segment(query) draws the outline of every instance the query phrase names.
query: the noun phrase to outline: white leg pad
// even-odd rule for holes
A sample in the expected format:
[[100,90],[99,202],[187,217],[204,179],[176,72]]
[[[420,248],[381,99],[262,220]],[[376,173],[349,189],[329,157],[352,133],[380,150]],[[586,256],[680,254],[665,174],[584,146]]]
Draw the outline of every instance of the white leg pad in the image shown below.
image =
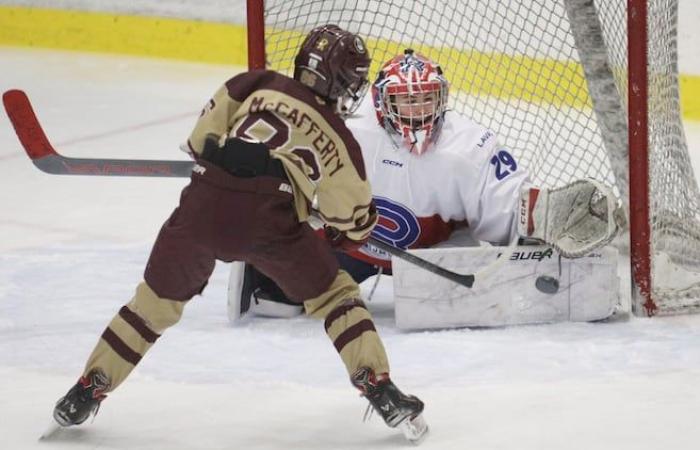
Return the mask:
[[[499,269],[482,280],[477,279],[472,289],[464,287],[398,258],[392,258],[396,324],[400,329],[434,329],[456,327],[484,327],[572,321],[594,321],[608,318],[621,309],[619,282],[617,271],[618,253],[614,247],[604,247],[584,257],[575,259],[561,258],[548,246],[520,246],[502,257],[506,259]],[[463,274],[474,273],[496,259],[507,248],[501,247],[479,247],[475,248],[447,248],[412,250],[416,255],[448,269]],[[559,286],[555,293],[545,293],[541,288],[544,281],[556,279]]]

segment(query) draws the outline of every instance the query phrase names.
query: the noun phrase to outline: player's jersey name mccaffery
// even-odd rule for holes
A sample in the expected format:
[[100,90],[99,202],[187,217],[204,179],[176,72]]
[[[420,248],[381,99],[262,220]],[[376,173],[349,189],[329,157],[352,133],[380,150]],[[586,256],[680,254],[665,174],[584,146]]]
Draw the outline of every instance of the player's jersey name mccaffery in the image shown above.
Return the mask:
[[322,164],[328,169],[328,176],[332,176],[345,165],[341,162],[337,144],[329,135],[322,130],[321,126],[317,123],[305,112],[293,107],[282,101],[267,101],[263,96],[254,96],[251,102],[249,110],[250,115],[263,112],[270,112],[284,119],[302,131],[306,136],[310,136],[310,143],[317,152],[321,159]]

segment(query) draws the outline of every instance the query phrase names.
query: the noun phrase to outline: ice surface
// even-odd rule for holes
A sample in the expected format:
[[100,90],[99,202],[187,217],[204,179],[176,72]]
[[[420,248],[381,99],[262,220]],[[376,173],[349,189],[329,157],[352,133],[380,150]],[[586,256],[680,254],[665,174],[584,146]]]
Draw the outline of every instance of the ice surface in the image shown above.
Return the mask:
[[[186,180],[52,176],[37,171],[25,156],[6,117],[0,113],[0,447],[10,449],[54,448],[87,449],[355,449],[399,448],[407,445],[398,431],[386,428],[375,416],[369,423],[361,423],[365,404],[349,384],[342,364],[324,333],[322,323],[302,317],[283,321],[259,319],[236,329],[228,325],[224,306],[228,266],[220,264],[203,296],[190,302],[182,322],[166,333],[130,377],[103,405],[94,423],[63,431],[50,444],[36,441],[48,423],[54,402],[73,384],[104,326],[123,303],[128,301],[141,275],[154,236],[176,202]],[[390,279],[382,279],[369,307],[388,348],[395,381],[404,390],[421,396],[432,432],[421,448],[446,450],[479,449],[617,449],[643,450],[699,448],[700,432],[696,424],[700,397],[700,316],[621,320],[609,323],[564,324],[484,330],[452,330],[416,333],[401,333],[393,324]],[[240,69],[74,53],[0,48],[0,89],[21,88],[27,92],[49,136],[65,154],[72,156],[186,158],[177,147],[187,137],[202,105],[221,83]],[[700,127],[690,124],[686,129],[692,148],[700,150]],[[694,154],[695,169],[700,171],[700,155]]]

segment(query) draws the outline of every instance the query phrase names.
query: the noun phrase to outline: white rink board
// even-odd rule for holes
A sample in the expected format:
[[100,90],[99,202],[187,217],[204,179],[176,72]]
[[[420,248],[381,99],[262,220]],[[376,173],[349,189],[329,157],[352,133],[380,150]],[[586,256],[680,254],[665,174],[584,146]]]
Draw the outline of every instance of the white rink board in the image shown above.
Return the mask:
[[[402,329],[434,329],[456,327],[486,327],[534,323],[595,321],[610,317],[620,308],[619,279],[617,273],[618,250],[610,246],[577,260],[561,258],[547,246],[522,246],[516,248],[497,270],[482,281],[477,280],[471,289],[457,284],[401,259],[393,257],[396,325]],[[412,250],[413,254],[457,273],[466,274],[476,272],[495,260],[506,247],[476,247]],[[544,293],[538,290],[535,284],[539,276],[558,277],[559,289],[555,294]]]

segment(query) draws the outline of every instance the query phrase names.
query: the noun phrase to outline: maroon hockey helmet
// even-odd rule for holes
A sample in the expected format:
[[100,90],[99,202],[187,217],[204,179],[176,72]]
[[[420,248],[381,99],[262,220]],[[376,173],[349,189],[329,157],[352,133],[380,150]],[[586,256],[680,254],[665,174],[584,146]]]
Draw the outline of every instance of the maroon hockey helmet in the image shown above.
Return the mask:
[[313,29],[304,40],[295,59],[294,78],[308,87],[319,96],[337,104],[337,112],[342,115],[348,115],[355,111],[364,97],[368,87],[368,75],[371,59],[364,42],[360,36],[342,29],[336,25],[325,25]]

